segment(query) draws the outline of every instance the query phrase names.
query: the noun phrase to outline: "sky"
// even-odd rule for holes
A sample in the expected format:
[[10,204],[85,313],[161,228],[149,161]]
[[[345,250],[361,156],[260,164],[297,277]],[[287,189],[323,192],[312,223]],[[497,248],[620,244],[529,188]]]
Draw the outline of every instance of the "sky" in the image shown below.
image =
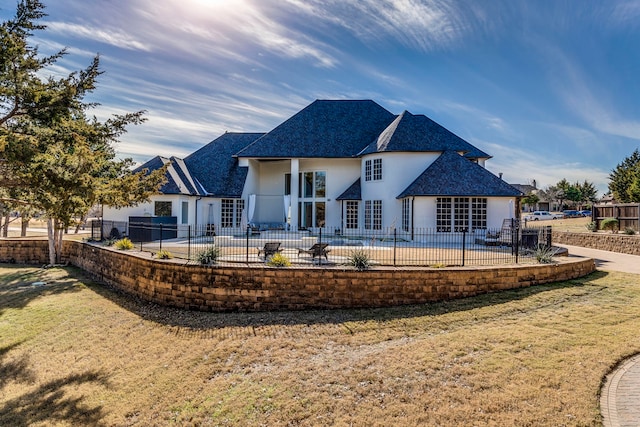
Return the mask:
[[[95,55],[100,55],[102,71],[97,89],[86,100],[101,104],[91,112],[103,121],[114,114],[146,110],[147,123],[129,128],[116,147],[119,155],[143,162],[157,155],[184,157],[226,132],[267,132],[316,99],[372,99],[396,115],[405,110],[425,115],[494,157],[485,166],[495,174],[502,173],[506,182],[524,184],[535,180],[540,189],[566,178],[571,182],[589,180],[605,193],[610,171],[640,146],[640,0],[112,0],[43,0],[48,16],[41,21],[48,29],[36,32],[31,40],[44,55],[66,47],[69,53],[46,72],[56,77],[87,67]],[[0,0],[0,20],[14,16],[16,0]]]

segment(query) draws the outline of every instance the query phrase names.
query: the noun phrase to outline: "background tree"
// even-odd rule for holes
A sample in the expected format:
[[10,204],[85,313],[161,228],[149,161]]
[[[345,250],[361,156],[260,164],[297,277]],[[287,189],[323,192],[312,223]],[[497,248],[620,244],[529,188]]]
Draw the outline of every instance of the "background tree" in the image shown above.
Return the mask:
[[63,50],[52,56],[40,58],[36,47],[30,46],[27,40],[34,30],[46,29],[36,21],[45,16],[42,2],[34,0],[22,0],[18,4],[15,18],[0,24],[0,156],[4,161],[4,172],[12,177],[11,190],[19,192],[24,201],[47,216],[50,260],[52,264],[59,262],[62,244],[63,231],[77,218],[82,218],[95,202],[101,201],[118,207],[134,205],[144,201],[164,182],[165,168],[147,174],[145,170],[135,174],[131,173],[132,159],[117,160],[114,145],[129,125],[143,123],[143,112],[116,116],[104,122],[87,116],[87,111],[96,105],[84,101],[85,96],[95,89],[96,80],[101,73],[97,55],[86,69],[72,73],[64,78],[44,80],[40,77],[45,69],[67,53]]
[[627,157],[613,169],[609,176],[610,181],[608,187],[613,196],[618,202],[625,203],[640,202],[640,153],[637,148],[631,155]]
[[535,207],[540,200],[539,196],[533,193],[529,193],[529,194],[524,197],[523,196],[522,202],[530,207]]
[[582,183],[577,182],[573,185],[578,188],[582,196],[580,203],[591,204],[597,202],[598,198],[598,192],[594,184],[586,180]]

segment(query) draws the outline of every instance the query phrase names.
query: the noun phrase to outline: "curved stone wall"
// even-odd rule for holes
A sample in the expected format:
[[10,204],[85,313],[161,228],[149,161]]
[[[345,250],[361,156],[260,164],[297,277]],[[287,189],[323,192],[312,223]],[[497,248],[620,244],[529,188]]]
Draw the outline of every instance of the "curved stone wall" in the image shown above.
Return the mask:
[[[168,306],[205,311],[229,311],[294,310],[319,308],[379,307],[414,304],[466,297],[497,291],[578,278],[595,271],[593,259],[565,258],[554,264],[434,269],[430,268],[378,268],[366,271],[357,271],[347,268],[282,268],[235,266],[213,266],[184,265],[184,261],[162,261],[149,258],[149,254],[136,254],[74,241],[66,241],[64,245],[64,258],[72,264],[85,270],[98,279],[144,299]],[[18,262],[33,261],[46,263],[46,241],[4,240],[0,242],[0,262],[12,257]]]

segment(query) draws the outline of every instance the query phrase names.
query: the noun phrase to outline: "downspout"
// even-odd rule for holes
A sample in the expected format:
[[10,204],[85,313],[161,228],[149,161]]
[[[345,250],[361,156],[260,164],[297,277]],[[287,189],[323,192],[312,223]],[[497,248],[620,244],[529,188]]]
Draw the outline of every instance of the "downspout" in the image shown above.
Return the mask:
[[415,196],[413,196],[411,200],[411,239],[413,242],[414,238],[414,212]]
[[198,221],[198,201],[202,199],[202,196],[198,196],[195,201],[195,227],[197,231]]

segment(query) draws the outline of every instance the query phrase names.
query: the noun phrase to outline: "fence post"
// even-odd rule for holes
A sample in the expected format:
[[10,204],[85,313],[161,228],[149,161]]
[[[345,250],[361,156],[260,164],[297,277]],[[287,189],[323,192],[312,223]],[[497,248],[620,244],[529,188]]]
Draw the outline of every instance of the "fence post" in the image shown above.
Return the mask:
[[248,265],[249,261],[249,243],[250,231],[251,229],[249,225],[247,225],[246,236],[246,262]]
[[188,254],[187,259],[190,260],[191,258],[191,226],[189,223],[188,228]]
[[159,247],[159,251],[162,251],[162,247],[163,233],[163,225],[164,224],[160,223],[160,238]]
[[397,239],[397,228],[394,227],[394,237],[393,256],[393,262],[394,268],[396,265],[396,257]]
[[519,256],[519,224],[516,220],[512,218],[512,237],[513,235],[512,242],[514,239],[513,246],[515,250],[515,263],[518,264]]
[[463,228],[462,243],[462,265],[464,268],[465,262],[465,253],[466,241],[467,227]]
[[320,227],[319,230],[319,239],[318,243],[321,244],[322,244],[322,227]]

